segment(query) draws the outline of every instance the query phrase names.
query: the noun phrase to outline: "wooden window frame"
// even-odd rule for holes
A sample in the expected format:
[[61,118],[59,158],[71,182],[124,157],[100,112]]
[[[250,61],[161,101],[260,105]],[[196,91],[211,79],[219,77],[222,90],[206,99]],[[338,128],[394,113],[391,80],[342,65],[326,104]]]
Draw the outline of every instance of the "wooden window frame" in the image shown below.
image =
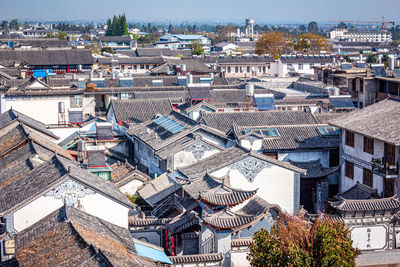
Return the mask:
[[346,146],[349,146],[354,148],[354,146],[355,134],[352,132],[346,130],[345,133],[345,142]]
[[373,172],[371,170],[364,168],[363,169],[363,184],[368,186],[372,188],[373,188]]
[[369,154],[373,155],[374,153],[374,139],[364,136],[364,138],[363,151]]
[[345,176],[351,179],[354,179],[354,163],[347,161],[345,161]]

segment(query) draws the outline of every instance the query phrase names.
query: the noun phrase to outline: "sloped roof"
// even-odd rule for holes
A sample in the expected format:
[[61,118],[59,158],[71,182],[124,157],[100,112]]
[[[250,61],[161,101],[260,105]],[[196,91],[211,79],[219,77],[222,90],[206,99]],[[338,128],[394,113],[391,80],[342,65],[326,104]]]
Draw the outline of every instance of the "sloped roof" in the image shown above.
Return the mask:
[[234,146],[212,155],[200,161],[187,166],[176,169],[186,177],[192,179],[197,179],[203,177],[207,172],[211,173],[216,170],[220,169],[241,159],[248,157],[254,157],[259,159],[284,168],[294,171],[294,172],[305,173],[305,170],[301,169],[290,164],[290,163],[279,161],[270,157],[261,154],[257,152],[249,151],[243,147]]
[[59,137],[54,134],[49,130],[46,128],[44,124],[30,117],[19,112],[14,109],[9,109],[9,110],[1,114],[0,115],[0,129],[4,127],[9,124],[15,120],[17,120],[30,127],[50,137],[55,139],[59,139]]
[[101,266],[101,260],[97,263],[96,255],[115,266],[157,266],[151,259],[143,257],[137,255],[134,242],[128,230],[109,223],[72,207],[64,206],[45,217],[35,224],[16,235],[16,247],[17,253],[16,258],[20,266],[42,265],[75,266],[82,264],[87,264],[90,266]]
[[256,194],[257,190],[248,191],[244,190],[237,189],[233,189],[223,184],[222,184],[204,193],[201,193],[200,196],[201,200],[216,206],[231,206],[239,204],[252,197]]
[[0,61],[5,62],[16,62],[25,63],[29,65],[38,65],[42,66],[57,65],[91,65],[93,62],[92,55],[90,50],[80,49],[69,49],[67,50],[0,50]]
[[370,187],[361,183],[357,182],[356,184],[345,191],[339,193],[334,197],[338,199],[338,200],[343,199],[357,200],[378,198],[378,195],[377,190]]
[[71,178],[76,180],[83,184],[92,188],[114,199],[118,202],[126,206],[133,207],[133,204],[111,183],[87,171],[82,169],[75,163],[57,156],[53,156],[50,160],[46,161],[24,174],[10,182],[0,188],[0,203],[4,203],[0,207],[0,214],[11,209],[15,209],[21,206],[49,190],[54,187]]
[[306,170],[306,174],[302,174],[300,178],[318,178],[327,176],[336,172],[339,171],[339,166],[334,167],[326,168],[325,169],[319,161],[320,160],[316,160],[314,161],[306,162],[302,162],[288,161],[293,165]]
[[221,262],[224,258],[222,254],[223,253],[214,253],[210,254],[204,254],[184,255],[172,256],[170,257],[171,261],[175,264],[191,264],[189,263],[195,264],[199,263],[216,262]]
[[140,99],[118,100],[114,100],[114,98],[111,102],[112,107],[114,111],[116,118],[121,120],[126,123],[139,123],[153,119],[158,114],[164,115],[170,113],[173,109],[172,105],[169,99]]
[[310,112],[296,111],[263,111],[259,112],[234,112],[212,113],[208,113],[203,116],[202,122],[208,126],[215,128],[224,132],[228,132],[233,124],[240,126],[255,126],[253,127],[262,126],[292,125],[299,125],[316,124],[318,123],[314,116]]
[[348,113],[336,119],[330,120],[328,123],[337,127],[364,135],[368,137],[376,139],[399,146],[400,146],[400,99],[390,98],[358,110]]
[[260,219],[263,218],[271,207],[271,205],[260,197],[255,195],[246,205],[239,210],[235,212],[228,208],[224,208],[217,212],[210,214],[204,215],[203,219],[205,223],[217,229],[231,229],[236,230],[244,228],[249,226]]
[[367,211],[379,211],[392,210],[396,210],[400,209],[400,200],[396,197],[388,197],[390,198],[372,199],[363,199],[359,200],[349,199],[342,199],[336,202],[329,202],[332,207],[340,211],[346,212]]

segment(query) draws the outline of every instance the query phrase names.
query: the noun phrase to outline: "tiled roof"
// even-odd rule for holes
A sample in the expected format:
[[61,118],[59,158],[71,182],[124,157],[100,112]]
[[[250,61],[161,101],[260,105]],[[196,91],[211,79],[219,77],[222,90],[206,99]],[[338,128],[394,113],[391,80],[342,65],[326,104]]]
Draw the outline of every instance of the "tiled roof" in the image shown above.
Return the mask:
[[99,39],[100,41],[105,42],[129,42],[133,39],[129,36],[100,36]]
[[153,119],[157,114],[164,115],[170,113],[173,109],[173,108],[169,99],[131,99],[129,100],[112,100],[111,104],[115,114],[116,118],[121,120],[126,123],[139,123]]
[[0,203],[4,203],[0,207],[0,213],[16,208],[30,201],[46,191],[68,179],[72,178],[106,195],[127,206],[131,207],[134,205],[110,182],[108,182],[97,176],[87,171],[82,169],[74,162],[65,159],[58,156],[54,156],[50,160],[46,161],[34,168],[30,171],[23,174],[0,188]]
[[[280,136],[272,138],[268,138],[258,135],[261,138],[263,138],[262,146],[264,150],[282,150],[309,149],[332,148],[338,148],[340,145],[340,135],[332,136],[322,136],[317,127],[326,126],[328,125],[291,125],[289,126],[282,126],[274,127],[278,132]],[[263,129],[263,127],[259,127],[257,128]],[[239,129],[245,129],[244,127]]]
[[166,198],[172,194],[180,188],[180,185],[175,183],[172,179],[168,177],[166,173],[165,173],[150,181],[146,184],[140,189],[138,190],[138,194],[150,205],[153,207],[159,202]]
[[395,197],[388,197],[390,198],[358,200],[342,199],[336,202],[329,202],[332,207],[340,211],[348,212],[349,211],[379,211],[392,210],[396,210],[400,209],[400,200]]
[[229,173],[220,179],[213,177],[207,174],[204,177],[197,180],[191,181],[187,184],[182,185],[183,189],[194,198],[196,199],[200,198],[200,200],[218,206],[233,206],[239,204],[252,197],[256,194],[257,190],[253,190],[249,191],[233,188],[231,187]]
[[[112,224],[74,208],[64,206],[45,217],[35,224],[16,235],[16,256],[19,266],[45,265],[62,266],[76,266],[84,263],[90,266],[103,266],[99,263],[106,261],[110,262],[114,266],[157,266],[154,262],[148,258],[137,256],[134,242],[128,230]],[[97,254],[99,262],[94,258]]]
[[224,208],[217,212],[210,214],[204,215],[203,219],[205,223],[217,229],[234,229],[246,227],[253,223],[255,221],[265,216],[266,212],[270,209],[270,204],[261,198],[257,196],[255,196],[242,208],[238,211],[234,212],[228,208]]
[[222,261],[224,257],[223,257],[222,253],[215,253],[211,254],[201,254],[187,255],[171,256],[169,257],[174,264],[191,264],[189,263],[195,264],[199,263],[216,262],[220,262]]
[[157,219],[159,218],[139,218],[131,216],[129,217],[128,218],[128,223],[129,227],[141,227],[145,226],[164,225],[171,220],[167,218]]
[[361,183],[357,182],[356,184],[345,191],[339,193],[334,197],[338,199],[338,200],[343,199],[357,200],[378,198],[378,195],[377,190],[370,187]]
[[348,113],[336,119],[330,120],[329,124],[333,125],[340,128],[354,132],[398,146],[400,146],[400,100],[398,99],[390,98],[358,110]]
[[345,114],[343,113],[337,112],[339,113],[318,113],[314,114],[314,116],[320,124],[327,124],[329,120],[332,120],[337,118]]
[[316,161],[306,162],[299,162],[289,161],[291,164],[298,167],[306,170],[307,172],[306,174],[302,174],[300,178],[318,178],[327,176],[336,172],[339,171],[339,166],[327,168],[324,168],[321,163],[317,159]]
[[279,161],[270,157],[268,157],[257,152],[249,151],[244,148],[236,146],[234,146],[220,152],[210,156],[198,162],[184,167],[178,168],[178,171],[188,178],[193,179],[200,178],[204,176],[206,172],[211,173],[216,170],[220,169],[234,162],[246,157],[254,157],[267,162],[296,172],[303,173],[306,171],[296,167],[286,162]]
[[0,129],[4,127],[9,124],[15,120],[17,120],[22,123],[29,127],[30,127],[52,138],[56,139],[60,138],[58,136],[54,135],[51,131],[46,128],[44,124],[36,120],[17,111],[13,109],[9,109],[9,110],[1,114],[0,115]]
[[253,242],[252,238],[239,238],[237,239],[232,239],[231,242],[231,246],[233,247],[237,247],[250,246]]
[[92,55],[90,50],[77,49],[59,50],[6,50],[2,49],[4,50],[0,50],[0,61],[5,62],[14,62],[25,63],[29,65],[37,65],[41,66],[56,65],[91,65],[93,62]]
[[317,124],[318,122],[310,112],[296,111],[263,111],[259,112],[240,112],[208,113],[203,116],[202,121],[208,126],[215,128],[224,132],[228,132],[233,124],[240,126],[251,126],[255,127],[266,126],[289,125],[298,125]]

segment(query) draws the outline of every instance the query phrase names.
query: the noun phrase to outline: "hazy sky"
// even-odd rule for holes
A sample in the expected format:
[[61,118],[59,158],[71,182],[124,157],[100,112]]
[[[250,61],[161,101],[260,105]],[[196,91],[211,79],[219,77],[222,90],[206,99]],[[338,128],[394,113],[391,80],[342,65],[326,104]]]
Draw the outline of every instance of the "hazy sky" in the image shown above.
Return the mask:
[[400,22],[400,0],[185,0],[53,0],[0,0],[0,19],[8,19],[13,18],[43,20],[69,19],[102,20],[115,14],[126,13],[128,21],[154,20],[158,21],[167,20],[196,20],[205,19],[225,21],[229,20],[236,21],[249,17],[253,17],[260,22],[308,22],[312,20],[323,22],[334,19],[380,20],[381,16]]

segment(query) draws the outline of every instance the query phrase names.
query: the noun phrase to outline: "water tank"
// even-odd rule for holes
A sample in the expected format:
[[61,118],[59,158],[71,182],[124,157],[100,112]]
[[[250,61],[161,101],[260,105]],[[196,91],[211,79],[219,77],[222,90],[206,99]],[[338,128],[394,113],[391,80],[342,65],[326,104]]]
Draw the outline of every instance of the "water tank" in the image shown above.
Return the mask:
[[250,97],[254,95],[254,84],[251,83],[247,83],[245,87],[245,92],[246,96],[250,96]]
[[65,113],[65,103],[63,102],[58,102],[58,112],[61,113]]
[[246,19],[246,25],[254,25],[254,19],[253,18],[250,18]]
[[193,75],[189,73],[186,74],[187,79],[187,83],[190,84],[194,83],[193,82]]
[[180,70],[183,72],[186,71],[186,64],[181,64],[180,66]]

